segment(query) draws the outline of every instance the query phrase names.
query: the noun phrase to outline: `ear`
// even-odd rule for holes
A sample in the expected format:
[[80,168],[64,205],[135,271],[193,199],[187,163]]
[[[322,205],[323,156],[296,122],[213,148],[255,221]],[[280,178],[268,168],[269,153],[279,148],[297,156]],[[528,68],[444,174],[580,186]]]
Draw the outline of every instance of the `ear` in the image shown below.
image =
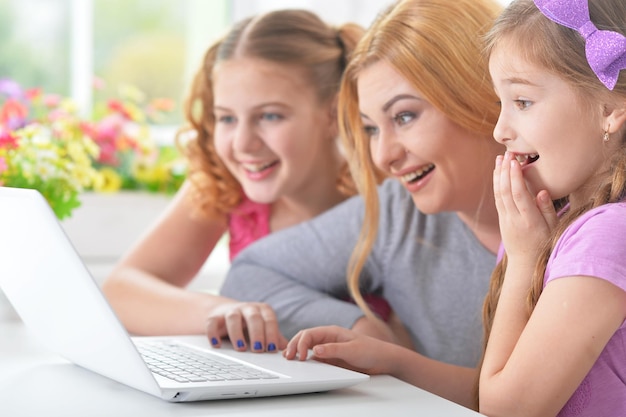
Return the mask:
[[616,106],[611,109],[607,109],[607,114],[605,117],[605,128],[608,132],[612,134],[620,130],[624,125],[626,121],[626,102],[624,103],[620,103],[620,105]]

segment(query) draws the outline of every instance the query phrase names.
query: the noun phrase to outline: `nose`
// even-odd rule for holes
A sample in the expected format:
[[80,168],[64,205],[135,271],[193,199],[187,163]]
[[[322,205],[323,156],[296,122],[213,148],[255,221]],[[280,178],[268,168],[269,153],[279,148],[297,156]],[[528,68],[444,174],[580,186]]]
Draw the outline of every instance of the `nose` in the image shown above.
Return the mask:
[[255,128],[254,124],[247,121],[240,121],[233,133],[233,140],[232,142],[233,150],[240,153],[249,153],[257,150],[262,147],[263,142]]
[[406,150],[404,146],[393,132],[385,132],[382,128],[377,138],[371,142],[370,149],[374,164],[381,170],[385,172],[390,172],[394,165],[398,163],[404,159],[406,155]]
[[503,145],[514,138],[514,131],[512,128],[507,116],[502,109],[499,115],[498,120],[494,128],[493,135],[495,140],[499,143]]

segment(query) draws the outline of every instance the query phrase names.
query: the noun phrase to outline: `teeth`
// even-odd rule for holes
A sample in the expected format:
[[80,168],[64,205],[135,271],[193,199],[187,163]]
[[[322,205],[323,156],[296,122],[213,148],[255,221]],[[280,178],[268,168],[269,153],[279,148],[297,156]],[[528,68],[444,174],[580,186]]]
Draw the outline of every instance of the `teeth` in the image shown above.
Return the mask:
[[245,169],[251,172],[257,173],[269,167],[275,163],[273,162],[268,162],[270,163],[258,164],[242,164],[244,168]]
[[429,164],[429,165],[419,170],[403,175],[401,178],[403,181],[408,183],[414,181],[429,172],[434,168],[434,164]]
[[528,161],[533,161],[537,159],[538,158],[538,154],[534,153],[530,154],[516,154],[515,157],[517,161],[521,164],[524,164],[530,162]]

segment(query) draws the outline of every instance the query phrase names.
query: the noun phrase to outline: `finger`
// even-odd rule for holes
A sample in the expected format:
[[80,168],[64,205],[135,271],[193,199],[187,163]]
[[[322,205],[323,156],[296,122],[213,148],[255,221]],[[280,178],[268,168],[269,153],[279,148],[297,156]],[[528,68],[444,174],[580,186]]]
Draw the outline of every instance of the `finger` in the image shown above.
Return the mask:
[[543,190],[538,193],[537,198],[537,205],[544,219],[548,225],[551,231],[555,227],[558,221],[558,216],[555,209],[554,204],[549,194],[546,190]]
[[505,214],[510,216],[517,214],[517,207],[512,195],[511,186],[511,166],[518,162],[513,160],[512,153],[506,152],[502,161],[501,170],[499,181],[499,185],[502,204]]
[[296,356],[297,350],[297,346],[299,342],[299,340],[302,335],[303,331],[299,331],[287,344],[287,345],[283,353],[283,356],[287,359],[293,360]]
[[516,208],[519,212],[532,215],[536,215],[537,206],[535,200],[535,199],[528,189],[524,179],[521,166],[517,160],[512,160],[510,166],[511,196]]
[[213,347],[221,347],[221,338],[223,334],[224,324],[224,320],[222,316],[213,316],[207,318],[206,330],[206,334],[208,339]]
[[273,309],[269,306],[265,304],[261,306],[261,313],[265,328],[266,352],[276,352],[280,349],[284,348],[287,342],[280,332],[277,318]]
[[500,186],[500,179],[503,160],[503,155],[498,155],[496,158],[494,171],[493,172],[493,185],[494,195],[496,206],[498,213],[504,213],[504,209],[502,201]]
[[266,325],[262,311],[263,305],[255,303],[253,304],[248,304],[242,308],[243,316],[248,333],[249,341],[251,350],[255,352],[261,352],[265,351],[266,341],[265,337],[266,331]]
[[227,332],[230,340],[235,350],[241,351],[245,351],[247,347],[244,334],[243,322],[243,314],[239,308],[235,308],[230,310],[225,316],[225,323]]
[[331,359],[340,360],[345,362],[349,364],[350,354],[350,342],[343,342],[341,343],[330,343],[322,344],[314,346],[312,350],[316,357],[326,359]]

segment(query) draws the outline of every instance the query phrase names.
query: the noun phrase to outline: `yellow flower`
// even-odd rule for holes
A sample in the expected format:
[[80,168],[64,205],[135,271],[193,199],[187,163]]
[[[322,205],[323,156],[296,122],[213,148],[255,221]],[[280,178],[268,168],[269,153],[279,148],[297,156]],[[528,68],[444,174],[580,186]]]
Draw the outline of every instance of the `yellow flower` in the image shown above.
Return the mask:
[[113,168],[105,167],[99,170],[99,176],[94,183],[94,190],[100,192],[114,193],[120,190],[122,185],[122,178]]

